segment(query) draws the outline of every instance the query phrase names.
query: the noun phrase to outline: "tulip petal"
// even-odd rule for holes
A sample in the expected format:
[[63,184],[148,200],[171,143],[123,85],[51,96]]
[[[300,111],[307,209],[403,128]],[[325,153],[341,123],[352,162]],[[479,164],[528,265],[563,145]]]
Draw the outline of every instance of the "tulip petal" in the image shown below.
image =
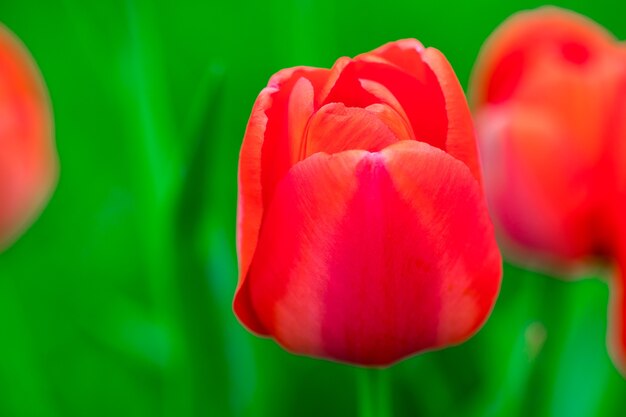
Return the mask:
[[[312,112],[313,96],[320,91],[329,70],[304,67],[297,67],[280,71],[270,79],[268,85],[259,95],[254,105],[241,148],[239,165],[237,227],[237,246],[239,261],[239,288],[243,282],[256,247],[265,204],[270,201],[276,184],[294,163],[294,157],[299,151],[306,123]],[[260,326],[250,325],[260,332]]]
[[379,102],[378,98],[363,88],[359,79],[357,72],[357,68],[354,62],[348,58],[341,58],[335,64],[331,70],[331,75],[325,88],[328,92],[321,103],[321,105],[332,103],[342,103],[349,107],[364,107]]
[[[301,67],[291,73],[284,81],[276,76],[271,79],[269,85],[277,89],[273,95],[271,105],[265,111],[267,121],[261,153],[262,163],[261,178],[263,186],[263,201],[266,206],[271,200],[276,185],[292,165],[299,160],[307,120],[313,114],[316,89],[311,80],[329,71],[324,69]],[[283,70],[276,75],[282,75]]]
[[13,34],[0,25],[0,200],[3,204],[0,208],[0,249],[5,248],[30,224],[40,211],[52,192],[58,176],[58,163],[55,149],[51,106],[46,87],[37,67],[27,50]]
[[378,98],[379,102],[368,106],[367,108],[371,108],[374,106],[382,105],[387,106],[395,111],[396,114],[399,115],[402,120],[404,127],[401,129],[407,131],[408,135],[404,133],[396,135],[403,138],[405,137],[416,140],[416,138],[407,115],[402,106],[394,95],[382,84],[374,81],[361,79],[360,81],[361,85],[364,89]]
[[587,220],[594,207],[596,190],[593,180],[593,166],[587,166],[572,154],[567,158],[556,158],[563,150],[563,144],[571,141],[570,134],[550,117],[537,110],[522,107],[485,110],[476,120],[482,154],[489,163],[485,164],[485,186],[493,214],[514,244],[532,248],[546,258],[574,259],[586,256],[592,249],[594,242],[589,238],[594,231],[588,229]]
[[423,61],[422,54],[425,50],[424,46],[417,39],[405,39],[385,44],[370,52],[359,56],[368,60],[372,56],[377,56],[394,65],[400,68],[404,71],[415,76],[416,78],[421,79],[425,76],[425,62]]
[[439,81],[445,100],[445,105],[448,117],[447,135],[445,148],[448,153],[466,164],[478,182],[482,184],[482,176],[478,153],[477,144],[472,117],[467,102],[464,92],[450,64],[441,52],[433,48],[427,48],[423,53],[423,60],[432,70]]
[[265,217],[256,253],[243,289],[238,292],[239,306],[246,303],[266,331],[287,349],[299,353],[331,357],[342,361],[371,365],[387,365],[413,353],[461,342],[473,334],[485,320],[493,305],[498,290],[501,271],[500,260],[480,186],[464,164],[430,145],[413,141],[402,141],[379,152],[349,151],[328,155],[319,153],[295,165],[278,187]]
[[394,136],[401,140],[407,140],[411,139],[415,140],[411,127],[407,120],[403,114],[405,112],[398,112],[391,106],[384,104],[377,103],[364,108],[369,112],[376,115],[379,120],[380,120],[393,132]]
[[407,139],[409,134],[400,116],[388,106],[379,104],[372,105],[365,109],[352,107],[347,107],[341,103],[332,103],[324,106],[310,118],[307,133],[305,157],[317,152],[334,153],[352,149],[359,150],[378,151],[393,143],[397,142],[400,137]]
[[428,66],[424,64],[419,79],[415,75],[421,71],[409,73],[397,66],[389,63],[374,55],[363,54],[349,62],[344,61],[341,67],[341,72],[328,95],[320,105],[339,102],[351,107],[366,107],[372,104],[383,103],[394,106],[392,102],[376,96],[364,81],[372,81],[385,86],[387,90],[395,97],[395,102],[399,103],[406,114],[416,139],[428,143],[441,149],[445,149],[448,122],[446,112],[444,96],[436,76]]
[[445,109],[447,113],[447,136],[443,147],[449,154],[462,161],[468,166],[477,180],[482,182],[476,143],[471,115],[463,90],[450,64],[439,50],[432,48],[424,48],[420,42],[414,39],[406,39],[386,44],[362,57],[369,60],[368,56],[374,55],[383,59],[418,79],[426,79],[426,72],[429,68],[436,77],[445,100]]
[[[271,315],[274,308],[272,300],[280,299],[286,287],[288,276],[294,276],[299,270],[308,269],[307,275],[314,276],[318,272],[313,264],[306,265],[300,258],[299,253],[307,250],[305,241],[299,243],[299,247],[289,241],[288,235],[305,238],[305,233],[321,242],[325,229],[321,223],[319,229],[303,222],[300,216],[304,215],[306,209],[321,220],[325,212],[329,222],[333,214],[342,211],[342,206],[345,202],[342,196],[351,194],[352,185],[348,180],[348,175],[366,152],[362,151],[348,151],[336,155],[316,154],[294,166],[278,187],[273,201],[265,217],[260,239],[251,269],[235,297],[235,311],[242,323],[258,333],[273,334],[277,331]],[[309,291],[306,296],[302,295],[301,302],[294,303],[291,307],[300,313],[293,318],[292,326],[299,326],[298,332],[290,335],[294,338],[300,337],[304,340],[289,342],[302,352],[316,353],[315,349],[319,344],[319,329],[315,330],[314,319],[296,323],[304,316],[314,317],[315,313],[311,311],[320,305],[316,300],[316,293]],[[332,193],[318,193],[314,202],[309,194],[325,188]],[[262,322],[265,330],[261,332],[252,325],[254,321]],[[256,311],[257,317],[246,317],[246,311]],[[288,331],[289,323],[284,323],[283,328]],[[301,188],[303,194],[299,196],[295,194]],[[258,320],[261,315],[266,315],[265,320]],[[285,315],[283,320],[288,321],[291,316]],[[310,287],[314,286],[316,282],[310,282]],[[251,293],[256,288],[256,294]],[[318,269],[324,266],[319,264]]]

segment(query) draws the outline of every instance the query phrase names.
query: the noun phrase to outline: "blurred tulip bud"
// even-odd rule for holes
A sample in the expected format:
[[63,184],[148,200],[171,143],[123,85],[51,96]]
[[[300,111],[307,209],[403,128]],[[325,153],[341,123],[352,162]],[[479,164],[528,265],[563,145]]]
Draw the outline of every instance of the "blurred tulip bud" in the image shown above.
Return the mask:
[[577,273],[572,268],[585,264],[594,258],[616,261],[619,272],[610,278],[611,292],[609,343],[609,351],[618,368],[626,373],[626,303],[624,290],[626,265],[626,54],[623,47],[605,30],[582,16],[556,8],[548,7],[515,15],[502,24],[484,44],[474,71],[471,87],[477,122],[478,139],[485,169],[485,186],[494,221],[509,255],[519,260],[539,259],[542,266],[558,267],[557,274]]
[[475,67],[470,88],[475,112],[478,139],[485,172],[485,188],[496,228],[509,255],[521,260],[540,260],[544,266],[558,266],[561,276],[564,268],[580,266],[591,258],[604,255],[610,250],[611,231],[606,216],[605,208],[611,195],[605,162],[608,150],[605,139],[609,113],[614,103],[615,87],[623,70],[616,56],[617,41],[602,28],[582,16],[552,7],[546,7],[534,11],[518,13],[506,21],[492,34],[483,47]]

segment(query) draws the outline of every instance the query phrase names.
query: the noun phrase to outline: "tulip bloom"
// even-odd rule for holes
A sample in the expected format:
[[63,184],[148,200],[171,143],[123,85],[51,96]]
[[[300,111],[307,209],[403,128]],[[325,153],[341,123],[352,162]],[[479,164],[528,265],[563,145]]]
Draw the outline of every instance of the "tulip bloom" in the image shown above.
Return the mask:
[[471,87],[476,113],[478,137],[484,159],[486,192],[496,223],[506,240],[515,244],[517,251],[523,249],[560,266],[576,266],[596,256],[616,261],[618,272],[610,281],[611,288],[609,351],[618,368],[626,373],[626,219],[626,99],[626,56],[621,45],[601,27],[577,14],[550,7],[517,14],[495,31],[483,47],[476,65]]
[[485,186],[494,221],[506,244],[514,248],[513,252],[532,252],[533,258],[563,266],[576,266],[592,257],[606,254],[610,245],[610,232],[603,209],[610,194],[604,161],[607,156],[606,139],[607,117],[614,102],[614,90],[621,68],[616,59],[617,42],[607,31],[582,16],[556,8],[546,7],[535,11],[518,13],[506,21],[492,34],[483,47],[476,64],[470,88],[475,109],[477,132],[485,169]]
[[368,366],[386,366],[412,354],[463,342],[474,334],[485,321],[494,305],[501,278],[501,261],[485,202],[473,128],[465,97],[452,68],[441,53],[412,39],[390,43],[353,59],[340,58],[331,69],[300,67],[283,70],[273,76],[254,104],[240,153],[237,240],[240,276],[234,303],[235,314],[253,333],[271,337],[291,352]]
[[0,202],[0,249],[5,248],[33,221],[48,200],[57,178],[57,160],[53,140],[53,126],[50,103],[46,87],[35,63],[23,44],[7,29],[0,25]]
[[613,360],[622,373],[626,376],[626,215],[626,77],[626,51],[622,50],[620,56],[625,69],[624,74],[615,90],[615,105],[610,114],[610,121],[607,131],[607,140],[612,158],[607,158],[607,164],[611,170],[610,177],[613,192],[611,203],[608,207],[608,215],[615,234],[613,241],[613,253],[616,260],[616,275],[611,282],[609,314],[609,351]]

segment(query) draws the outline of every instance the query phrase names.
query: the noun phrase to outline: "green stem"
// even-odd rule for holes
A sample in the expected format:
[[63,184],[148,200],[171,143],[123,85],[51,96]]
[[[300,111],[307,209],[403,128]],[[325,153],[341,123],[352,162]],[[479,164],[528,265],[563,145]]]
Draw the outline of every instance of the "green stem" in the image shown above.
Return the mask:
[[360,417],[392,417],[392,412],[390,382],[389,375],[389,371],[378,369],[357,369],[358,387],[358,405]]

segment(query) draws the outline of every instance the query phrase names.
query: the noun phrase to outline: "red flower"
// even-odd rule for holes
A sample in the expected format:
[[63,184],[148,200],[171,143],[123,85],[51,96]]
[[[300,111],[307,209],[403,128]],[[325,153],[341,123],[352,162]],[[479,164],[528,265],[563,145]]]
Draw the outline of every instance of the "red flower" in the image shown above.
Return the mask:
[[614,90],[622,69],[616,58],[617,41],[601,27],[579,15],[556,8],[548,7],[516,14],[500,26],[490,37],[483,47],[476,65],[470,88],[476,115],[477,132],[485,169],[485,185],[494,220],[507,243],[526,250],[548,262],[558,262],[562,266],[574,266],[592,256],[603,255],[609,250],[611,235],[604,208],[611,193],[605,163],[608,149],[605,138],[609,113],[614,105]]
[[607,214],[613,233],[613,254],[617,263],[616,275],[610,282],[609,331],[608,339],[609,345],[609,351],[613,360],[622,373],[626,376],[626,50],[621,47],[619,57],[624,67],[624,73],[614,91],[615,97],[615,104],[608,115],[610,120],[607,130],[608,155],[610,155],[605,164],[610,170],[611,195]]
[[340,58],[331,69],[301,67],[283,70],[272,77],[254,105],[240,154],[238,224],[239,283],[233,309],[244,325],[257,334],[273,337],[289,351],[364,365],[387,365],[418,352],[463,342],[476,332],[488,316],[496,299],[501,277],[501,260],[485,205],[472,123],[463,92],[450,66],[441,53],[412,39],[387,44],[353,59]]
[[47,201],[56,182],[57,174],[57,160],[54,148],[51,108],[46,88],[41,76],[33,60],[26,49],[16,37],[0,24],[0,202],[0,248],[6,247],[33,221]]
[[501,232],[519,246],[552,261],[571,266],[598,256],[615,261],[619,273],[611,279],[609,350],[616,366],[626,373],[626,59],[623,47],[605,30],[580,15],[554,8],[544,8],[515,15],[494,32],[483,48],[474,73],[472,89],[477,118],[477,130],[484,160],[486,189],[491,209]]

